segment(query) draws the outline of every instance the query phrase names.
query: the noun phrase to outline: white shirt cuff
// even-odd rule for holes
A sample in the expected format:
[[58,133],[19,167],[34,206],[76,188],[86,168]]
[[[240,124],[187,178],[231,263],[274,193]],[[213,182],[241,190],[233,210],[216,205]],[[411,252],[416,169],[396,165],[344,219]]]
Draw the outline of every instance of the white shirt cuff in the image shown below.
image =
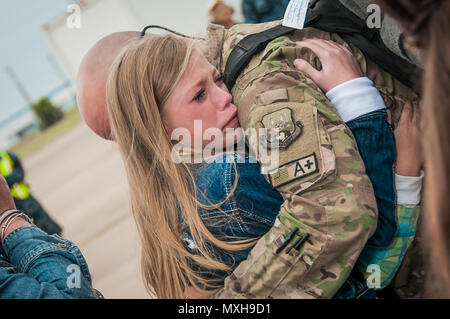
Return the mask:
[[420,203],[421,199],[421,194],[422,184],[424,176],[424,172],[425,171],[421,170],[420,176],[416,177],[408,176],[402,176],[395,174],[395,185],[397,193],[397,204],[408,207],[412,207],[416,206]]
[[386,108],[383,98],[371,80],[367,77],[358,77],[360,78],[353,79],[343,83],[335,87],[326,93],[327,98],[330,100],[344,122],[348,122],[361,116],[378,110]]

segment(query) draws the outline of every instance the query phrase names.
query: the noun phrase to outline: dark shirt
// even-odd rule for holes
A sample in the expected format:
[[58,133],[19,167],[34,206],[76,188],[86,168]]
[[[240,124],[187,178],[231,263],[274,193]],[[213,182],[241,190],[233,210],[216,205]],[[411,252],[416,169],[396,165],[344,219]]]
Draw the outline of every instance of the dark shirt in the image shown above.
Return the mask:
[[260,23],[283,19],[285,11],[289,3],[289,0],[242,0],[242,8],[245,19],[245,23]]
[[10,157],[13,163],[13,171],[6,177],[5,178],[7,182],[9,187],[11,187],[16,183],[23,181],[24,177],[24,171],[22,167],[21,163],[19,159],[14,153],[8,152],[8,154]]

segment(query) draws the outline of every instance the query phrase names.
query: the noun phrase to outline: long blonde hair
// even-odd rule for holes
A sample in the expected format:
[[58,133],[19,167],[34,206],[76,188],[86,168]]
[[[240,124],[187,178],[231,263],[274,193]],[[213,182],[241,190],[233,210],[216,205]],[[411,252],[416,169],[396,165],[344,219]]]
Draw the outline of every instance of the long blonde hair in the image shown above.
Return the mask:
[[[192,41],[170,35],[152,35],[146,36],[127,46],[113,64],[107,83],[107,103],[112,134],[119,147],[126,168],[131,195],[132,209],[142,243],[141,265],[144,281],[147,291],[161,298],[184,298],[185,289],[190,286],[201,292],[210,291],[219,288],[213,283],[203,278],[193,270],[193,265],[214,269],[229,271],[230,267],[214,259],[208,242],[222,249],[233,251],[245,249],[254,245],[254,240],[221,241],[212,235],[203,222],[198,212],[199,208],[208,209],[218,209],[224,201],[207,206],[200,203],[197,199],[197,191],[192,168],[186,163],[176,164],[171,157],[172,143],[166,132],[160,113],[162,107],[169,97],[179,81],[189,62],[193,46]],[[198,250],[197,254],[188,251],[182,241],[183,221],[187,224]]]

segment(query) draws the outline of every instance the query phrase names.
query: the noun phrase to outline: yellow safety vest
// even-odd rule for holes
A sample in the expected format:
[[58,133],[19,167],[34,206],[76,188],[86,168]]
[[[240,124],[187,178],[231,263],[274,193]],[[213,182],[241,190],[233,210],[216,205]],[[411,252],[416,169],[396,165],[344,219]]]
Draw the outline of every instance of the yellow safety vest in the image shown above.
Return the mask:
[[[3,176],[6,177],[10,175],[14,169],[14,165],[12,160],[7,152],[3,151],[4,152],[0,152],[0,171]],[[30,194],[28,186],[23,182],[18,182],[14,184],[13,184],[10,189],[13,197],[23,200],[28,198]]]

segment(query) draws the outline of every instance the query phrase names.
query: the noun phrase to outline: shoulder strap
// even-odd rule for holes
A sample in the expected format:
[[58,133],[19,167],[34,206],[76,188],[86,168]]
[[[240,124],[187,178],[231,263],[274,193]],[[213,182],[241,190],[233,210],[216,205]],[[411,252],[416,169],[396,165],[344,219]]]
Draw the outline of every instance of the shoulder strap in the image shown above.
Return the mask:
[[[418,95],[421,91],[419,77],[421,72],[419,68],[391,52],[385,47],[377,29],[370,29],[366,27],[366,23],[358,17],[336,0],[316,0],[310,6],[305,24],[305,27],[312,27],[329,32],[337,33],[346,41],[356,46],[368,57],[387,72],[391,74],[406,86],[414,90]],[[239,75],[254,55],[263,50],[270,41],[276,38],[297,30],[279,25],[259,33],[248,35],[235,46],[230,54],[225,67],[224,75],[224,82],[230,91]]]
[[268,43],[274,39],[284,35],[293,31],[294,29],[280,25],[277,26],[256,34],[252,34],[247,36],[238,43],[233,49],[228,58],[223,76],[224,82],[230,91],[235,83],[236,79],[249,62],[253,56],[265,48]]
[[325,31],[339,34],[346,42],[354,45],[360,49],[363,53],[384,70],[392,75],[405,85],[420,95],[421,90],[420,83],[420,78],[421,72],[419,68],[395,54],[386,47],[379,34],[379,29],[373,28],[368,28],[365,21],[346,8],[340,1],[334,0],[316,0],[310,5],[307,22],[305,23],[305,27],[313,27]]

